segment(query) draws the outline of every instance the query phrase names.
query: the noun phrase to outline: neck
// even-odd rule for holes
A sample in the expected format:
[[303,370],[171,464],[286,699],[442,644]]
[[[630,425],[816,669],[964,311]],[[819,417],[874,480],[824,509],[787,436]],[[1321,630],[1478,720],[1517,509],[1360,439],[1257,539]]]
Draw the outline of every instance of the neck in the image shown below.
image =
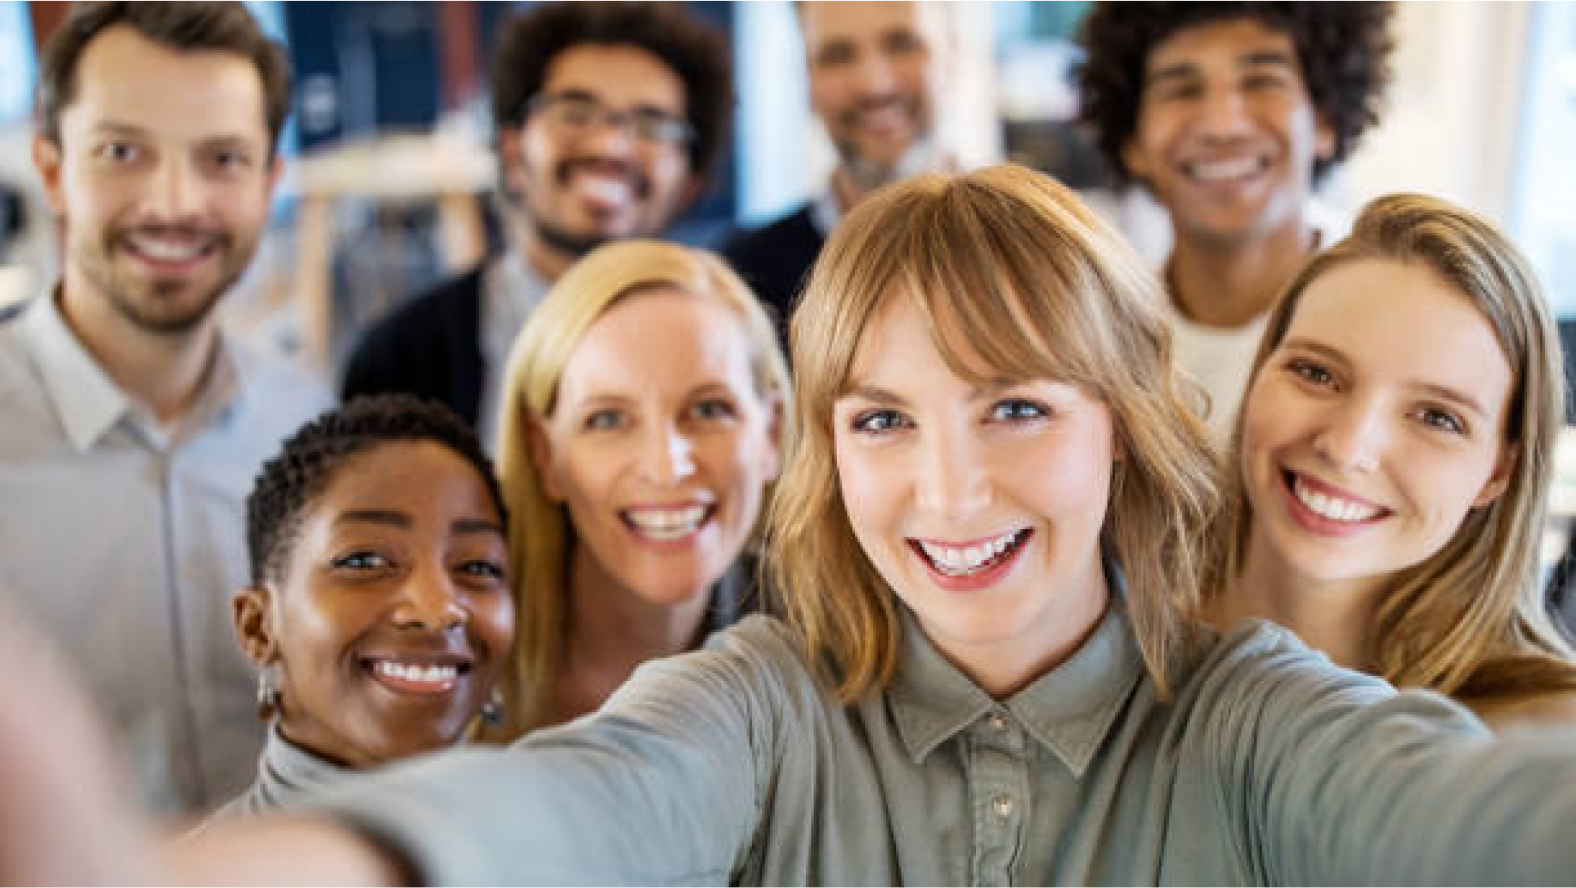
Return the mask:
[[1263,237],[1227,241],[1198,237],[1175,228],[1175,245],[1166,267],[1166,282],[1175,306],[1184,316],[1202,325],[1229,329],[1243,326],[1267,311],[1318,245],[1316,232],[1299,216],[1291,223]]
[[67,326],[90,355],[127,397],[149,408],[162,425],[179,420],[195,404],[218,345],[217,321],[210,315],[190,330],[169,333],[150,331],[125,318],[104,295],[94,292],[88,283],[68,269],[62,282],[58,305]]
[[578,260],[579,256],[564,251],[555,247],[546,241],[528,225],[522,224],[518,239],[522,248],[522,255],[526,263],[545,281],[553,283]]
[[1374,673],[1376,642],[1372,632],[1380,584],[1372,578],[1345,580],[1320,580],[1303,575],[1268,552],[1268,544],[1252,535],[1242,571],[1208,606],[1208,620],[1223,634],[1247,619],[1266,619],[1293,631],[1305,644],[1326,654],[1337,666]]
[[558,681],[557,700],[561,721],[595,710],[644,662],[690,650],[701,628],[710,600],[709,587],[698,590],[674,604],[651,602],[617,580],[600,565],[584,546],[576,545],[572,559],[570,583],[570,634],[564,669]]

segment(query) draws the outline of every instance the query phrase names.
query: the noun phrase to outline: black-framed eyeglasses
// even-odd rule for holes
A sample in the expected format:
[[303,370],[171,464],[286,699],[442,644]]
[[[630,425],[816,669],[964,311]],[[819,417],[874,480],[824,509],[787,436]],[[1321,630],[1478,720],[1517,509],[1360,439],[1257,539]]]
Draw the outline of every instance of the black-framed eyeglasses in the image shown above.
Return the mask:
[[656,109],[642,108],[626,111],[614,111],[592,97],[573,93],[539,94],[526,104],[527,117],[539,116],[551,126],[566,135],[577,137],[587,135],[599,125],[615,126],[642,142],[655,146],[684,146],[695,137],[694,129],[689,122],[679,117]]

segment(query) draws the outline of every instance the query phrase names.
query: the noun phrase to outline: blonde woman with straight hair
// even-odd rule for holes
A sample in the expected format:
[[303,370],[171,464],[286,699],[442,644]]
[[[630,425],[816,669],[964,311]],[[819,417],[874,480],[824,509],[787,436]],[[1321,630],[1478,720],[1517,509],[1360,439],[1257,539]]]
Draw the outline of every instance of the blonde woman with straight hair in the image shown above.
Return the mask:
[[1564,420],[1565,385],[1557,330],[1535,275],[1511,241],[1489,222],[1444,200],[1397,193],[1366,206],[1349,237],[1316,257],[1295,279],[1268,322],[1237,428],[1228,515],[1220,525],[1218,593],[1210,600],[1210,616],[1225,628],[1248,616],[1275,619],[1344,666],[1376,674],[1401,687],[1420,687],[1455,696],[1495,723],[1527,717],[1576,718],[1576,670],[1570,649],[1546,611],[1538,554],[1553,469],[1554,442]]
[[1493,739],[1470,713],[1438,695],[1397,692],[1379,679],[1339,669],[1274,625],[1257,622],[1223,640],[1197,622],[1198,543],[1217,501],[1209,439],[1173,370],[1155,282],[1119,237],[1057,183],[1023,168],[999,167],[962,175],[925,174],[877,193],[852,211],[828,240],[792,324],[800,430],[769,521],[768,547],[788,617],[753,616],[715,636],[705,651],[645,664],[595,715],[529,736],[511,748],[454,752],[385,772],[318,802],[309,817],[205,834],[176,855],[182,880],[201,880],[209,871],[278,881],[281,851],[315,869],[291,878],[475,883],[812,884],[1228,884],[1558,881],[1576,871],[1576,847],[1564,839],[1576,812],[1576,755],[1566,735]]
[[746,285],[712,253],[663,242],[628,240],[598,248],[564,274],[521,331],[509,358],[497,451],[504,497],[512,516],[511,547],[519,620],[514,663],[504,678],[507,722],[498,734],[506,738],[591,711],[643,660],[689,650],[753,606],[754,559],[746,553],[778,466],[777,448],[790,394],[787,370],[770,320]]

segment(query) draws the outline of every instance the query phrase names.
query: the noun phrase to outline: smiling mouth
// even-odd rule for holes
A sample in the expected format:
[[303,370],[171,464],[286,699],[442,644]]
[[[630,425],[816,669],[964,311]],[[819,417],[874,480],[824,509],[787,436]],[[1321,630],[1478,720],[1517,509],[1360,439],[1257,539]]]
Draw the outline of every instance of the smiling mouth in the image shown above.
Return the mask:
[[643,507],[621,510],[618,514],[625,526],[638,536],[657,542],[674,542],[683,540],[696,534],[715,516],[717,508],[716,503],[706,504],[696,504],[674,507]]
[[1268,168],[1269,162],[1266,157],[1252,156],[1213,160],[1194,160],[1184,164],[1184,169],[1188,176],[1201,184],[1210,185],[1239,182],[1255,177]]
[[180,267],[187,266],[207,258],[217,249],[219,242],[217,237],[194,237],[188,236],[170,237],[147,234],[127,234],[120,238],[120,247],[150,265],[169,267]]
[[973,542],[965,546],[957,546],[925,540],[909,539],[907,544],[937,573],[950,578],[965,578],[984,574],[1013,559],[1032,533],[1032,529],[1024,528],[994,537]]
[[449,693],[456,687],[461,677],[469,673],[473,664],[465,661],[450,661],[440,662],[383,658],[363,658],[360,662],[361,667],[381,686],[400,693],[420,695],[440,695]]
[[1287,469],[1283,474],[1283,481],[1297,503],[1320,519],[1345,525],[1358,525],[1375,521],[1389,516],[1390,510],[1374,504],[1348,498],[1324,490],[1316,489],[1300,475]]

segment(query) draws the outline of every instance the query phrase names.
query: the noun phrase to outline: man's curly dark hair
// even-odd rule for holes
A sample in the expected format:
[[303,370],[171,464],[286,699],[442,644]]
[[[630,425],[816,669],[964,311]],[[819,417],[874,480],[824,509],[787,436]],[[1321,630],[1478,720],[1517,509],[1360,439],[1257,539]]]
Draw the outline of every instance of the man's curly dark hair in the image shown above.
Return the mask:
[[1390,77],[1387,59],[1393,44],[1389,28],[1394,4],[1387,2],[1161,2],[1127,3],[1102,2],[1094,4],[1077,37],[1086,57],[1074,72],[1080,91],[1080,118],[1095,129],[1097,145],[1120,180],[1131,178],[1120,155],[1135,132],[1148,58],[1154,47],[1181,29],[1199,24],[1249,18],[1292,38],[1301,66],[1301,72],[1313,106],[1334,132],[1333,156],[1315,162],[1315,181],[1348,156],[1365,130],[1376,123],[1382,95]]
[[721,152],[729,127],[734,99],[730,48],[721,34],[676,4],[644,2],[554,2],[541,4],[508,22],[499,38],[491,65],[492,115],[497,131],[523,124],[528,104],[542,89],[548,67],[561,52],[579,45],[635,46],[654,55],[675,71],[684,86],[686,114],[696,133],[687,150],[693,173],[707,175]]
[[286,440],[280,453],[262,466],[247,501],[247,538],[252,584],[279,579],[293,548],[308,506],[324,491],[348,458],[389,442],[431,441],[445,446],[471,464],[483,480],[501,521],[508,522],[502,494],[491,463],[473,430],[444,405],[402,394],[386,394],[354,399],[311,420]]

